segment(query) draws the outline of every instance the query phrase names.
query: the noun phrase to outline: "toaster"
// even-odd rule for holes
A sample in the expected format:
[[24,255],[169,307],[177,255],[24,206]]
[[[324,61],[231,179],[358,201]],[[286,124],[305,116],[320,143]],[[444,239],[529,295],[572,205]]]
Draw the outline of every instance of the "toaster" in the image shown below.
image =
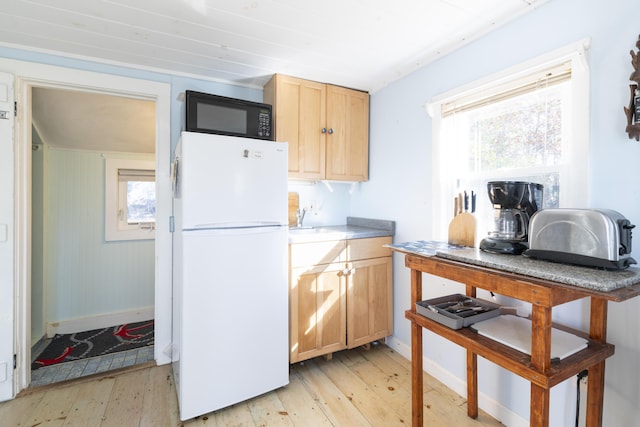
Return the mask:
[[524,252],[525,256],[557,262],[610,269],[623,269],[636,262],[630,255],[632,248],[632,230],[635,226],[618,212],[608,209],[585,209],[552,208],[540,210],[534,213],[530,220],[528,238],[529,249]]

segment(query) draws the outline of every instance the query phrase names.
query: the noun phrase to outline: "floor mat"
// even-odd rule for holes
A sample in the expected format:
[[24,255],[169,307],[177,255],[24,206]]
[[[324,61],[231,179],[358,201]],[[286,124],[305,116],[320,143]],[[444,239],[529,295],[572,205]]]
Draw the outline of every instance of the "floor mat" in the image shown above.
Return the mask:
[[154,342],[154,320],[141,321],[143,322],[132,323],[70,334],[57,334],[32,364],[32,370],[65,362],[105,355],[111,353],[122,352],[141,347],[152,346]]

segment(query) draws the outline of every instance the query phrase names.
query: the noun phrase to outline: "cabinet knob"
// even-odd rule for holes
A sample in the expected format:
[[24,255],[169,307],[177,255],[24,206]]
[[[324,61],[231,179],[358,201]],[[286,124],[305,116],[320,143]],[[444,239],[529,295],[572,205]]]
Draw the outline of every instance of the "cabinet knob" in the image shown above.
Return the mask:
[[328,131],[329,134],[333,134],[334,132],[334,131],[331,127]]
[[327,133],[327,129],[326,128],[322,128],[321,132],[324,134]]

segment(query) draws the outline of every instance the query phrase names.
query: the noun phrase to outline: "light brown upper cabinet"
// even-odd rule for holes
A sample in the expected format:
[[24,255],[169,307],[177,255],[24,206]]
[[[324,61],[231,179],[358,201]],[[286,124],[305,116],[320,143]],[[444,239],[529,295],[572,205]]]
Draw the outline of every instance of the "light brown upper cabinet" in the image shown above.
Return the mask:
[[264,102],[273,105],[276,141],[289,142],[289,177],[293,179],[351,181],[368,181],[369,117],[369,93],[277,74],[264,87]]

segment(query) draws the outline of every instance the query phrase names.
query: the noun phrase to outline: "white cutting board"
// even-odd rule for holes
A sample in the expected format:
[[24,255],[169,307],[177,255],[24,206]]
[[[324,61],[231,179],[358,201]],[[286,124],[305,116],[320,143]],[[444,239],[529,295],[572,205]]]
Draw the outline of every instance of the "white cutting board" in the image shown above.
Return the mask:
[[[476,323],[470,326],[482,335],[509,346],[527,354],[531,355],[531,332],[532,328],[530,319],[525,318],[512,315],[502,315],[497,317]],[[551,347],[551,359],[556,360],[565,358],[576,352],[586,348],[588,344],[587,340],[567,332],[552,328],[551,335],[552,344]]]

